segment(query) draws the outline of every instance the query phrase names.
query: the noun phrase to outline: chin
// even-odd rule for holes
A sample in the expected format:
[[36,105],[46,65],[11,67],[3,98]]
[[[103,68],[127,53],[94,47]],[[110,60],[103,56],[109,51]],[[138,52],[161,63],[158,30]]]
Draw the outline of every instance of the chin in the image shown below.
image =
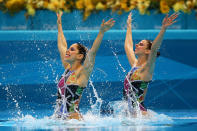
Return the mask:
[[64,62],[70,63],[69,62],[69,60],[65,58],[64,57]]

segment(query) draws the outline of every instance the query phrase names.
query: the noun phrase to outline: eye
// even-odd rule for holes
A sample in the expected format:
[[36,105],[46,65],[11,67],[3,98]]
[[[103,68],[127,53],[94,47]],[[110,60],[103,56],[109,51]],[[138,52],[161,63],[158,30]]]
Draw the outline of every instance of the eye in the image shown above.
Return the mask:
[[75,50],[72,46],[70,49],[71,51],[75,51]]
[[143,43],[141,42],[138,44],[141,46],[143,46]]

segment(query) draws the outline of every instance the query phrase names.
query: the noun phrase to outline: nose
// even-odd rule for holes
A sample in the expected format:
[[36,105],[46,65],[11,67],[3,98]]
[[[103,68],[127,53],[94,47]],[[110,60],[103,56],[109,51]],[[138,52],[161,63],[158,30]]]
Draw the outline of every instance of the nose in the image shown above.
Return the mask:
[[66,50],[66,54],[69,53],[69,50]]
[[137,47],[140,45],[136,44],[136,48]]

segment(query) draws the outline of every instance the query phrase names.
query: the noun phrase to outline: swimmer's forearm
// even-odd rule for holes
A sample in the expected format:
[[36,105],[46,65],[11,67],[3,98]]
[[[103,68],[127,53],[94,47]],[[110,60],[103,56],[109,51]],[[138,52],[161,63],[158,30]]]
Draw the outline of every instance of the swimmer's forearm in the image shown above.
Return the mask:
[[166,17],[163,19],[162,23],[162,27],[159,34],[156,38],[153,43],[153,48],[152,46],[153,50],[158,50],[162,42],[164,35],[165,32],[168,27],[169,26],[173,24],[174,23],[176,23],[176,18],[178,17],[178,13],[173,13],[169,18],[167,13]]
[[103,20],[98,34],[96,39],[95,40],[91,49],[90,52],[93,56],[95,56],[98,50],[98,48],[99,48],[105,32],[106,32],[113,27],[113,26],[115,22],[112,17],[111,19],[105,22],[104,20]]
[[104,34],[104,32],[100,31],[99,32],[93,44],[91,50],[90,48],[90,53],[95,56],[101,44]]
[[148,67],[149,74],[150,74],[152,75],[154,71],[156,58],[157,56],[157,52],[160,47],[162,43],[163,39],[166,29],[162,27],[159,33],[153,42],[151,49],[151,53],[150,53],[148,61],[146,65],[146,67]]
[[66,38],[65,38],[63,33],[61,21],[59,22],[60,21],[57,22],[58,26],[58,46],[62,46],[67,49],[67,45]]
[[98,34],[94,42],[92,47],[89,52],[89,56],[90,54],[92,57],[96,57],[95,56],[99,48],[105,32],[106,32],[113,27],[113,26],[115,22],[112,17],[111,19],[105,22],[104,20],[103,20]]
[[125,46],[129,46],[129,48],[133,48],[133,44],[132,35],[132,29],[131,25],[126,27],[128,28],[127,29],[125,41]]
[[125,47],[127,47],[133,50],[133,46],[132,33],[132,13],[129,13],[127,21],[127,29],[125,41]]
[[165,32],[166,32],[166,28],[162,26],[162,27],[159,33],[153,42],[153,44],[151,50],[157,51],[160,47],[162,43]]
[[86,75],[88,79],[90,75],[94,66],[95,62],[95,60],[96,54],[99,48],[104,35],[104,32],[100,31],[95,40],[92,46],[92,47],[88,52],[87,56],[84,62],[84,68],[86,72],[85,75],[86,73]]

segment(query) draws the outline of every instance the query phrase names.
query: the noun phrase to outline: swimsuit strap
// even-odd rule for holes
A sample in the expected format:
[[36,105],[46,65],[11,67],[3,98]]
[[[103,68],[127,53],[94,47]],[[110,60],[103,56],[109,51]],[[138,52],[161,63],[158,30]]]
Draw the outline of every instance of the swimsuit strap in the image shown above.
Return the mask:
[[129,71],[128,76],[127,74],[129,81],[132,75],[136,70],[140,68],[141,67],[135,67],[137,66],[134,67]]
[[66,69],[63,74],[62,76],[65,78],[66,78],[65,81],[66,83],[67,80],[74,71],[70,71],[69,69]]

